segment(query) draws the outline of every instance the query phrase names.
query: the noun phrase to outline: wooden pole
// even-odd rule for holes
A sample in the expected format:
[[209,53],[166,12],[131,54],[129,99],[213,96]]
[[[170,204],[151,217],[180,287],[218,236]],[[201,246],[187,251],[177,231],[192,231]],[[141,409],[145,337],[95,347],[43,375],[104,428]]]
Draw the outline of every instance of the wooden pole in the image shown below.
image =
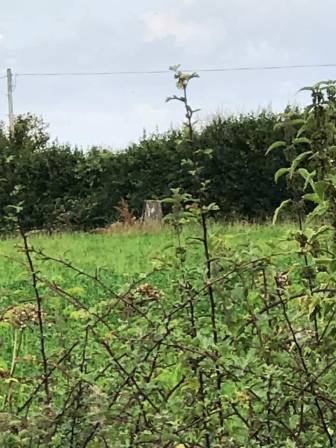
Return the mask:
[[14,121],[13,100],[13,87],[12,76],[12,72],[10,68],[8,68],[7,71],[7,87],[8,107],[8,112],[9,128],[11,132],[14,130]]

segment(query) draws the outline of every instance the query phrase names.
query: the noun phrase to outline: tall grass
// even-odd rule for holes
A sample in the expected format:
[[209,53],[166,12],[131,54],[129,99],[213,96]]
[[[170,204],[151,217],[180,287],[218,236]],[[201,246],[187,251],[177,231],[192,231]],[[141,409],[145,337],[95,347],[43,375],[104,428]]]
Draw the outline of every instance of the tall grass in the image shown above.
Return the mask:
[[[157,229],[131,228],[108,234],[72,233],[61,233],[50,236],[44,235],[30,236],[31,245],[36,249],[43,250],[52,256],[63,257],[85,270],[93,270],[98,266],[111,275],[118,277],[143,273],[151,270],[156,259],[161,257],[172,250],[172,244],[174,240],[173,231],[167,226]],[[238,223],[232,224],[212,223],[210,230],[215,237],[229,248],[243,249],[245,245],[251,242],[264,246],[285,237],[287,230],[291,229],[291,224],[275,225]],[[20,249],[21,243],[19,239],[14,238],[0,241],[0,288],[8,288],[11,294],[15,293],[15,288],[26,282],[26,268],[20,264],[23,258]],[[61,278],[66,282],[68,275],[70,283],[71,277],[69,272],[56,264],[49,263],[43,266],[43,270],[47,275],[57,279]],[[186,234],[195,235],[195,228],[191,227],[186,230]],[[200,248],[195,246],[193,253],[196,261]]]

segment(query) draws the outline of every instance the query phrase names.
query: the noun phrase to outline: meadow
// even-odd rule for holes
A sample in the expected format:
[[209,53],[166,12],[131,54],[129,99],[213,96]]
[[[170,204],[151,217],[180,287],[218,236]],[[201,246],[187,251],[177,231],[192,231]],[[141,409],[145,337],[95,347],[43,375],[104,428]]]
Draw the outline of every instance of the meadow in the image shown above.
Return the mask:
[[[154,433],[163,431],[162,425],[176,415],[178,427],[187,417],[191,425],[198,411],[191,399],[197,388],[193,373],[186,382],[185,376],[190,369],[188,351],[209,349],[210,328],[206,316],[200,316],[199,342],[188,349],[190,326],[185,319],[185,295],[190,287],[189,281],[202,290],[205,266],[202,247],[197,239],[201,236],[199,226],[190,225],[185,227],[181,236],[187,248],[185,261],[181,264],[176,252],[177,242],[173,229],[168,226],[147,229],[137,227],[109,234],[65,233],[29,236],[27,240],[29,258],[24,248],[24,240],[19,237],[5,239],[0,242],[0,286],[1,298],[0,331],[1,354],[0,359],[0,374],[3,380],[0,386],[0,396],[3,410],[0,414],[1,446],[49,446],[56,447],[66,443],[73,447],[130,446],[132,439],[158,446],[156,439],[139,429],[142,412],[147,413],[157,427]],[[230,259],[283,252],[277,260],[279,273],[282,266],[287,266],[291,256],[287,235],[293,228],[293,224],[271,225],[257,225],[242,223],[231,225],[212,222],[209,229],[209,244],[213,254],[225,254]],[[162,437],[162,446],[175,446],[179,441],[188,440],[195,443],[204,437],[199,429],[185,436],[168,427]],[[139,394],[154,394],[156,405],[148,398],[154,407],[170,402],[161,416],[151,415],[153,409],[143,410],[142,400],[137,402]],[[114,390],[122,385],[126,388],[113,409],[109,400]],[[147,347],[158,339],[167,340],[167,346],[159,346],[153,358],[154,347]],[[181,404],[181,397],[188,402],[188,417],[177,411]],[[207,312],[202,299],[199,305],[195,303],[195,314],[199,306],[201,314]],[[236,288],[234,294],[237,301],[242,291]],[[118,368],[111,372],[111,358]],[[6,410],[17,411],[14,419]],[[34,264],[33,273],[29,267],[29,259]],[[120,361],[125,355],[127,359],[122,367]],[[182,385],[180,397],[175,391]],[[165,332],[170,325],[176,329]],[[153,375],[153,385],[147,384]],[[224,266],[218,263],[219,273]],[[42,359],[40,343],[43,339]],[[44,363],[48,367],[42,375]],[[136,372],[136,383],[131,372]],[[34,426],[34,436],[29,430]]]
[[[108,271],[111,275],[123,281],[125,276],[130,280],[134,277],[148,273],[153,269],[157,260],[172,253],[175,240],[173,228],[160,226],[156,228],[132,228],[108,234],[97,234],[81,232],[67,233],[56,233],[52,236],[42,235],[32,235],[29,239],[30,243],[35,249],[44,251],[52,257],[69,259],[79,268],[94,273],[97,268]],[[289,223],[274,225],[269,223],[261,224],[238,223],[232,224],[212,223],[210,230],[211,236],[214,241],[223,242],[231,249],[242,249],[252,243],[256,246],[270,247],[287,240],[287,234],[290,229],[294,229],[293,225]],[[21,264],[26,262],[21,250],[22,242],[19,238],[11,238],[0,241],[0,287],[4,290],[8,289],[12,292],[26,283],[29,289],[29,278],[26,267]],[[60,279],[71,286],[73,282],[73,274],[56,263],[38,263],[39,267],[49,278]],[[185,238],[196,236],[199,232],[198,228],[190,226],[185,231]],[[195,262],[199,255],[201,249],[194,245],[189,256]]]

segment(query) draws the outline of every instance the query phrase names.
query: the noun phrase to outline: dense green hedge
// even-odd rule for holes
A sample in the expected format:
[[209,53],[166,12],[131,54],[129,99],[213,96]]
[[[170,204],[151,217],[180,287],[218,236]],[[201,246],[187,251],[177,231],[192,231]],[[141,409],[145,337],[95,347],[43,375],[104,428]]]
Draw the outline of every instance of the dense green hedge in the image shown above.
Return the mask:
[[[187,190],[191,190],[189,171],[180,161],[190,157],[189,146],[181,141],[181,131],[173,131],[145,138],[123,151],[115,152],[99,148],[92,148],[86,152],[50,141],[42,122],[31,115],[17,118],[15,130],[10,137],[3,127],[0,131],[0,178],[1,182],[0,201],[1,212],[0,225],[2,229],[7,228],[8,222],[5,217],[11,204],[23,203],[23,218],[27,229],[37,228],[68,227],[76,229],[87,229],[108,224],[117,219],[116,207],[123,197],[137,216],[141,214],[144,199],[161,198],[169,194],[171,188],[181,186]],[[262,112],[257,115],[246,115],[227,117],[217,116],[198,132],[197,145],[212,149],[212,159],[207,163],[205,177],[212,180],[208,193],[208,200],[217,202],[220,207],[222,216],[228,218],[262,219],[270,215],[285,195],[283,184],[274,185],[274,171],[284,163],[281,153],[274,151],[270,157],[265,158],[265,149],[279,137],[273,127],[279,119],[278,115],[268,112]]]

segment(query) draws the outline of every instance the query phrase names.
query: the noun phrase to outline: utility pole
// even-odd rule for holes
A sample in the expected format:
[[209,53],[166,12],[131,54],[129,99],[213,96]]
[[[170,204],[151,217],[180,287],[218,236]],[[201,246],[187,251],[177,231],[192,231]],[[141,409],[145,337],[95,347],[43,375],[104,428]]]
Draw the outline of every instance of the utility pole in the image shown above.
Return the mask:
[[10,68],[8,68],[7,71],[7,87],[8,107],[8,113],[9,127],[10,131],[13,131],[14,127],[14,122],[13,101],[13,87],[12,76],[12,72]]

